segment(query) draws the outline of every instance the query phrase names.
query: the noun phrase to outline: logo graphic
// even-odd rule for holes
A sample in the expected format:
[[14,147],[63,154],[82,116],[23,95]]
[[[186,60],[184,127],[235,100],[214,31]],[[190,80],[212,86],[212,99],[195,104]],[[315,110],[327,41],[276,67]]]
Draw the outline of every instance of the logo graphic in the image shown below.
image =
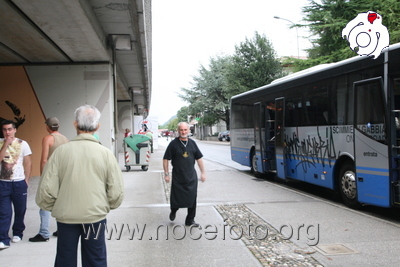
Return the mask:
[[146,120],[141,120],[139,123],[139,129],[138,134],[146,134],[147,130],[148,130],[152,129],[152,125],[150,121],[151,120],[144,119]]
[[362,55],[366,55],[371,57],[375,59],[379,56],[383,49],[389,46],[389,34],[387,29],[382,23],[382,16],[378,13],[371,11],[358,14],[357,17],[350,21],[342,31],[342,38],[347,39],[348,42],[351,49],[361,56]]

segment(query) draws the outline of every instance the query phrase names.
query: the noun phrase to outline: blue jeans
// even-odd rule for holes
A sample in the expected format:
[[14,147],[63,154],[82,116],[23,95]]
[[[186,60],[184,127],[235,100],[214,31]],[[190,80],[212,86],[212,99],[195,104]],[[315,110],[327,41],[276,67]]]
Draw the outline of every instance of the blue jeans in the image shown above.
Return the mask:
[[107,267],[107,257],[105,237],[105,233],[106,219],[99,222],[90,224],[68,224],[57,222],[57,229],[58,233],[57,244],[57,251],[55,263],[54,267],[77,267],[77,253],[79,238],[81,241],[81,249],[82,267]]
[[10,238],[8,234],[11,225],[12,215],[12,204],[14,209],[14,221],[12,229],[13,233],[13,236],[19,236],[21,239],[23,236],[23,232],[25,229],[24,218],[26,210],[27,202],[27,189],[28,187],[24,179],[21,181],[9,181],[11,182],[0,181],[0,241],[7,245],[10,245]]
[[49,228],[50,220],[50,211],[46,211],[41,209],[39,210],[40,218],[40,228],[39,233],[42,237],[47,238],[51,237],[50,236]]

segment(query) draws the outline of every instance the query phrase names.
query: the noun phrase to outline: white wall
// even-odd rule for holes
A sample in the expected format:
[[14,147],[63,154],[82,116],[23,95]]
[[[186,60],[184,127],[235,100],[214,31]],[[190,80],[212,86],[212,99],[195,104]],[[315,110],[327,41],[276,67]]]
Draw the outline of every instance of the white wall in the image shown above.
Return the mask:
[[119,153],[123,153],[124,151],[124,145],[123,140],[125,136],[125,130],[126,128],[130,129],[132,133],[133,125],[133,114],[131,101],[127,102],[118,102],[118,125],[117,148],[117,152]]
[[45,116],[46,117],[57,117],[60,121],[60,127],[59,131],[64,134],[67,138],[71,139],[76,136],[76,132],[73,126],[74,117],[74,113],[77,108],[82,105],[88,104],[96,106],[102,114],[100,121],[101,125],[97,134],[100,138],[100,142],[114,152],[115,148],[114,135],[113,100],[112,67],[108,64],[102,64],[98,65],[38,66],[30,66],[25,68]]

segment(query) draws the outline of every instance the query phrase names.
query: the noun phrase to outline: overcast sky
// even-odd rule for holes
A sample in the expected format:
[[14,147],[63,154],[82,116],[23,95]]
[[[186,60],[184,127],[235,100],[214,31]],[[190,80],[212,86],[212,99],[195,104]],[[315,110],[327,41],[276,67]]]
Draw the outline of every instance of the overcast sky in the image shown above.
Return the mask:
[[[301,57],[307,55],[303,50],[311,46],[307,38],[309,35],[305,29],[299,28],[297,33],[295,28],[290,29],[291,23],[285,20],[272,18],[276,16],[281,17],[296,23],[301,23],[304,16],[301,12],[302,7],[308,5],[308,0],[240,0],[152,0],[152,94],[149,115],[153,117],[158,117],[159,124],[163,124],[183,106],[187,107],[188,103],[182,102],[178,96],[182,88],[189,88],[192,77],[197,75],[200,65],[208,66],[209,59],[218,55],[233,55],[235,46],[245,41],[245,37],[252,39],[255,31],[266,36],[272,43],[275,50],[279,56],[297,56],[299,51]],[[297,39],[299,43],[299,50],[297,44]]]

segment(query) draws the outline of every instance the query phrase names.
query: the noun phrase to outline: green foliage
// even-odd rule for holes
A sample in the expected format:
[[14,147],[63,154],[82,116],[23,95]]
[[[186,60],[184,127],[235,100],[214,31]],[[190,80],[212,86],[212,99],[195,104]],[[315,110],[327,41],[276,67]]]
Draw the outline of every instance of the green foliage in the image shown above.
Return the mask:
[[283,69],[280,63],[277,59],[277,55],[271,43],[264,35],[262,36],[256,32],[252,40],[246,37],[246,41],[235,47],[235,52],[231,59],[232,63],[229,68],[228,77],[229,90],[228,94],[229,98],[235,95],[270,83],[274,80],[283,76]]
[[320,4],[315,1],[310,1],[310,5],[303,8],[303,12],[307,16],[303,19],[309,23],[302,26],[307,26],[312,34],[316,39],[312,40],[313,47],[308,50],[310,60],[311,59],[315,59],[319,57],[330,56],[335,51],[348,47],[347,42],[341,37],[342,30],[350,20],[354,18],[357,13],[349,7],[345,0],[322,0]]
[[[163,124],[158,126],[158,129],[168,129],[168,124],[169,126],[170,122],[176,118],[176,115],[175,115],[171,117],[168,121]],[[170,129],[173,130],[175,129]]]
[[200,66],[198,75],[194,76],[190,88],[181,88],[182,93],[178,96],[183,100],[189,103],[188,114],[194,115],[201,118],[198,124],[211,126],[222,120],[226,123],[229,130],[229,101],[232,96],[264,85],[282,76],[282,67],[280,63],[276,58],[276,54],[271,44],[265,36],[261,36],[256,32],[253,39],[247,39],[239,45],[235,47],[235,52],[233,56],[218,56],[210,59],[209,67]]
[[183,107],[179,110],[178,109],[177,116],[178,122],[188,122],[188,116],[192,114],[189,112],[189,108],[185,106]]
[[178,118],[175,118],[170,121],[169,122],[167,125],[168,130],[171,131],[175,131],[177,130],[177,126],[179,122],[180,122]]
[[219,56],[211,58],[208,66],[200,66],[198,75],[193,77],[190,88],[181,88],[180,98],[190,104],[178,113],[179,120],[184,120],[189,114],[200,118],[200,125],[212,125],[221,120],[226,122],[229,130],[229,99],[235,95],[268,84],[284,75],[282,65],[293,66],[294,71],[299,71],[316,65],[335,62],[358,55],[349,48],[348,42],[342,38],[342,31],[345,26],[360,13],[370,11],[378,12],[383,18],[383,23],[388,29],[390,36],[390,44],[400,42],[400,0],[310,0],[308,5],[303,8],[305,24],[294,25],[298,27],[308,27],[311,34],[310,39],[313,46],[307,50],[309,59],[305,60],[294,58],[288,58],[281,63],[277,60],[275,52],[270,41],[256,32],[252,40],[246,37],[245,41],[236,46],[233,56]]
[[390,36],[390,44],[392,44],[400,42],[400,2],[397,0],[378,0],[380,1],[374,0],[376,1],[370,1],[377,7],[371,6],[371,10],[378,12],[383,18],[383,23],[387,28],[389,32]]
[[352,57],[354,52],[350,49],[347,47],[338,51],[334,51],[331,55],[316,57],[318,58],[312,58],[305,60],[294,58],[287,58],[282,61],[282,65],[292,66],[292,70],[293,72],[297,72],[318,65],[335,62],[348,58]]
[[193,80],[191,88],[181,88],[182,94],[179,95],[183,100],[189,103],[188,114],[198,116],[202,118],[199,122],[202,125],[208,125],[210,126],[216,123],[220,120],[225,120],[225,113],[229,112],[229,99],[225,93],[229,91],[227,87],[226,76],[227,67],[230,65],[230,57],[226,56],[219,56],[221,57],[211,58],[208,69],[201,65],[200,67],[198,76],[193,77]]
[[310,4],[302,9],[305,16],[304,20],[308,23],[299,26],[304,27],[308,27],[311,33],[312,48],[307,50],[309,59],[304,61],[294,61],[296,71],[319,64],[335,62],[358,55],[350,49],[346,40],[342,38],[342,30],[346,27],[347,23],[356,17],[360,13],[371,11],[378,12],[383,18],[383,25],[387,27],[390,35],[390,44],[400,42],[400,2],[397,0],[372,0],[368,1],[362,0],[324,0],[318,1],[310,0]]

